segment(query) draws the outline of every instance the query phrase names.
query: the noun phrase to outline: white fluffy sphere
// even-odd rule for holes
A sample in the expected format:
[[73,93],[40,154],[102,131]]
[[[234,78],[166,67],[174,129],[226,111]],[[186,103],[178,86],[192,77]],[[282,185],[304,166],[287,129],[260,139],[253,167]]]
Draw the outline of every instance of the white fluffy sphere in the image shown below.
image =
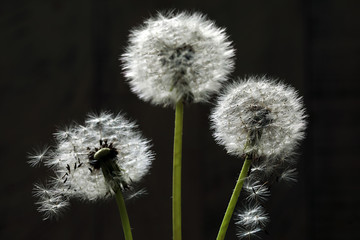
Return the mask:
[[240,156],[249,153],[256,153],[257,156],[270,159],[275,157],[284,159],[293,154],[294,148],[304,136],[304,131],[306,126],[305,115],[303,104],[301,99],[293,88],[276,81],[262,77],[249,77],[249,78],[229,85],[218,99],[218,102],[210,117],[215,138],[220,144],[224,145],[228,153]]
[[227,80],[228,74],[232,71],[234,64],[233,58],[234,54],[234,50],[227,38],[224,29],[216,27],[214,23],[198,13],[191,14],[185,13],[174,14],[173,12],[166,14],[159,14],[155,17],[149,19],[140,27],[133,30],[130,35],[129,44],[126,51],[121,58],[123,65],[123,69],[133,92],[137,94],[140,98],[153,104],[166,106],[170,105],[174,106],[177,102],[181,100],[187,103],[194,102],[202,102],[207,100],[211,94],[219,90],[223,82]]

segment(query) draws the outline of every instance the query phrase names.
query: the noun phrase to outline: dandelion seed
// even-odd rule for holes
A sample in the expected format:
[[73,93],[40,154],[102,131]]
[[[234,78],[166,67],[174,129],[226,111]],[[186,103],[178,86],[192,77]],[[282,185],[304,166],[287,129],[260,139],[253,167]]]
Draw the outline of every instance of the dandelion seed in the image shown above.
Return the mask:
[[303,138],[306,124],[304,109],[301,99],[294,89],[279,82],[262,77],[251,77],[246,80],[230,84],[219,98],[218,103],[211,115],[212,127],[214,130],[214,137],[220,144],[224,145],[228,153],[240,156],[251,153],[266,160],[277,159],[286,159],[293,154],[293,150]]
[[259,228],[263,227],[269,222],[269,218],[264,209],[260,205],[256,204],[253,206],[251,206],[247,208],[243,211],[238,213],[236,217],[238,219],[235,223],[246,228]]
[[157,16],[146,21],[143,26],[133,30],[130,35],[129,45],[125,53],[121,58],[125,75],[129,80],[132,91],[145,101],[149,101],[154,104],[166,106],[170,105],[175,106],[177,102],[181,100],[186,103],[206,101],[212,93],[216,92],[220,88],[222,83],[227,80],[227,75],[232,71],[234,63],[233,59],[234,51],[229,40],[228,42],[224,29],[216,27],[214,23],[201,14],[175,13],[171,12],[166,14],[158,14]]
[[244,185],[244,189],[247,193],[247,195],[246,199],[249,201],[264,202],[269,196],[270,198],[270,193],[269,189],[266,185],[266,183],[260,184],[260,182],[258,181],[253,182],[251,181],[247,181]]
[[[39,211],[44,213],[44,218],[50,218],[58,214],[61,209],[68,206],[70,198],[77,198],[82,200],[93,201],[110,197],[115,194],[116,189],[125,190],[131,187],[131,184],[139,181],[149,170],[153,156],[150,150],[149,141],[144,139],[136,129],[136,125],[126,119],[120,114],[115,116],[112,114],[103,112],[98,115],[94,114],[89,116],[83,125],[75,124],[65,129],[54,134],[56,141],[56,145],[51,149],[51,153],[44,158],[44,164],[52,169],[55,175],[51,180],[48,185],[36,184],[34,188],[34,196],[38,198]],[[36,154],[32,159],[38,158]]]
[[36,149],[33,154],[29,154],[28,158],[29,158],[28,164],[29,162],[30,166],[35,167],[41,164],[47,156],[49,149],[49,147],[47,146],[41,149]]
[[43,184],[41,183],[37,183],[39,184],[34,184],[33,195],[36,197],[41,198],[39,197],[43,197],[47,196],[46,197],[54,195],[54,191],[53,191],[47,187]]
[[128,192],[127,193],[125,198],[128,200],[132,199],[136,199],[140,197],[141,196],[146,195],[147,193],[146,189],[141,189],[137,190]]
[[44,220],[50,219],[53,218],[57,218],[69,205],[69,204],[68,200],[63,198],[63,196],[59,195],[51,195],[47,196],[44,196],[40,198],[40,200],[35,204],[39,205],[38,210],[39,212],[44,214],[43,219]]
[[253,165],[250,170],[251,173],[260,173],[265,171],[266,167],[264,164],[259,164],[261,165]]
[[296,169],[292,168],[293,169],[285,169],[280,175],[278,180],[280,181],[289,182],[297,182],[297,173]]
[[257,234],[258,233],[263,229],[259,228],[247,229],[242,228],[238,228],[238,230],[237,235],[239,239],[250,239],[254,237],[258,237]]

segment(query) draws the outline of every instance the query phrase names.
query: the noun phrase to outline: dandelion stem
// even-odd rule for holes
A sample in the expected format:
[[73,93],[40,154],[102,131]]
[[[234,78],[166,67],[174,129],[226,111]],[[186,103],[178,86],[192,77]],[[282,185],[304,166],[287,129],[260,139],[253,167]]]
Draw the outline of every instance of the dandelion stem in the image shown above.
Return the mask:
[[115,178],[120,176],[121,170],[117,164],[108,157],[111,157],[107,148],[103,148],[97,152],[96,155],[101,162],[100,163],[101,169],[105,179],[109,185],[113,190],[115,192],[115,196],[119,211],[121,219],[124,235],[126,240],[133,240],[132,236],[130,224],[124,200],[122,193],[123,185]]
[[173,240],[181,240],[182,237],[181,232],[181,169],[182,147],[182,143],[183,121],[183,104],[181,100],[176,104],[175,115],[175,123],[174,138],[173,161],[173,220]]
[[122,195],[120,188],[119,190],[117,190],[115,195],[121,219],[124,235],[126,240],[131,240],[133,239],[132,236],[130,224],[126,208],[123,196]]
[[251,163],[251,159],[248,158],[248,155],[245,159],[243,166],[238,179],[232,195],[231,197],[226,211],[221,225],[218,233],[217,240],[223,240],[225,237],[228,226],[232,216],[234,210],[241,191],[243,185],[248,173]]

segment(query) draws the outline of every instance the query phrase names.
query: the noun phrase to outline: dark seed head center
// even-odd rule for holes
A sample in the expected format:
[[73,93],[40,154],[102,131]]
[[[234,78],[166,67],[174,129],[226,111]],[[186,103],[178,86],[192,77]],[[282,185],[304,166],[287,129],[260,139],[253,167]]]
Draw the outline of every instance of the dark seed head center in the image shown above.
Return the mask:
[[101,165],[105,164],[105,163],[114,159],[118,153],[116,149],[114,148],[112,143],[108,144],[107,141],[108,140],[100,140],[100,148],[95,148],[95,150],[90,152],[88,155],[89,160],[89,164],[95,169],[100,169]]
[[101,161],[103,159],[109,158],[111,154],[111,149],[109,148],[103,148],[99,149],[96,153],[95,151],[94,158],[96,160]]

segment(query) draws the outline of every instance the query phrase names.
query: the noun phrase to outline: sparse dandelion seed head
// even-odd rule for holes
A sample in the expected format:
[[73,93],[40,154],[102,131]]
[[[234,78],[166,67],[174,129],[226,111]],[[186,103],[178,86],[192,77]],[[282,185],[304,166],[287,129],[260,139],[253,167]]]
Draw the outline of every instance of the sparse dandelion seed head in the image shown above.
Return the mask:
[[227,80],[229,74],[233,69],[234,63],[233,59],[234,55],[234,51],[224,29],[216,27],[213,21],[208,20],[204,15],[197,13],[171,13],[164,14],[159,13],[154,17],[149,19],[140,27],[133,30],[130,35],[129,44],[125,52],[121,57],[124,72],[133,92],[137,94],[142,100],[149,101],[155,105],[170,106],[175,106],[180,99],[186,103],[207,101],[210,95],[219,90],[223,82]]
[[212,113],[210,118],[214,132],[214,136],[218,143],[224,145],[228,153],[239,156],[246,154],[252,153],[265,159],[284,159],[293,154],[293,150],[303,138],[306,125],[304,107],[301,99],[293,88],[277,81],[263,77],[248,77],[250,78],[230,84],[220,96],[217,104]]
[[58,213],[64,207],[69,205],[68,200],[71,198],[77,198],[83,200],[94,201],[100,199],[107,198],[113,195],[115,185],[123,190],[131,187],[132,183],[138,182],[149,170],[153,157],[148,140],[144,139],[133,122],[128,121],[125,117],[119,114],[115,115],[103,111],[102,113],[89,115],[84,125],[75,124],[54,134],[56,142],[55,146],[51,150],[51,155],[44,160],[44,164],[53,170],[55,176],[49,181],[47,185],[36,184],[34,190],[34,196],[38,198],[39,211],[44,212],[45,218],[49,218]]

